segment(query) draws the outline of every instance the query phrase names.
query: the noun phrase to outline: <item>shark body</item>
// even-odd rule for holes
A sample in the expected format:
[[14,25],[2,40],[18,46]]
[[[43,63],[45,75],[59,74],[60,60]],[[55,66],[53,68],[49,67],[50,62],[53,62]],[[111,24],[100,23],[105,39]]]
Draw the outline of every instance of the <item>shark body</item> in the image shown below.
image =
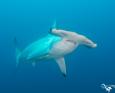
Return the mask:
[[92,41],[86,37],[82,35],[75,32],[68,31],[59,29],[54,29],[56,28],[52,29],[50,33],[47,36],[40,39],[34,42],[29,45],[22,51],[20,51],[17,47],[16,50],[16,58],[17,66],[20,61],[20,59],[22,59],[28,62],[32,62],[33,66],[34,65],[40,60],[51,59],[55,59],[55,60],[59,67],[63,75],[66,76],[66,66],[64,56],[72,52],[80,45],[84,45],[89,47],[94,48],[98,45],[96,44]]

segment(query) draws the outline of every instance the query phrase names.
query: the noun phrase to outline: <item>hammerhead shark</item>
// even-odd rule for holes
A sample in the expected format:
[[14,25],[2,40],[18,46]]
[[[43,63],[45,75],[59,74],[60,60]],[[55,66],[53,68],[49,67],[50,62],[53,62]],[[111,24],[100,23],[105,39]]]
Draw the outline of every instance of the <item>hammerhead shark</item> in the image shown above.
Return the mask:
[[[22,59],[25,62],[29,62],[33,64],[35,66],[37,61],[49,59],[54,59],[58,65],[64,77],[65,76],[66,78],[66,66],[64,56],[66,56],[66,55],[71,53],[72,52],[80,45],[82,45],[87,46],[91,48],[94,48],[98,45],[92,41],[85,36],[77,33],[76,32],[68,31],[60,29],[58,29],[55,27],[53,27],[48,34],[44,37],[35,41],[29,45],[22,51],[20,51],[16,46],[16,64],[17,66]],[[15,45],[17,41],[15,38]]]

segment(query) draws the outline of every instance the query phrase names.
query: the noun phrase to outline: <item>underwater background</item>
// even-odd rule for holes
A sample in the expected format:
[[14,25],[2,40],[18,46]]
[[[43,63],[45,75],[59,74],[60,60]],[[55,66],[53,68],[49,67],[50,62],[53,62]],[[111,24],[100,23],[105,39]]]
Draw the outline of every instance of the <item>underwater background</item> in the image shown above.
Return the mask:
[[[103,93],[107,92],[100,87],[101,83],[110,84],[115,84],[115,0],[0,0],[0,93]],[[57,65],[54,60],[50,60],[41,62],[38,62],[35,68],[31,64],[25,64],[21,63],[16,69],[15,48],[13,40],[16,37],[18,41],[18,47],[23,50],[27,45],[40,38],[48,34],[50,28],[55,20],[57,21],[57,28],[78,32],[79,33],[85,35],[98,44],[98,47],[94,49],[90,49],[83,46],[78,47],[73,53],[65,57],[67,68],[67,76],[65,79],[62,75]],[[115,93],[115,88],[110,92]]]

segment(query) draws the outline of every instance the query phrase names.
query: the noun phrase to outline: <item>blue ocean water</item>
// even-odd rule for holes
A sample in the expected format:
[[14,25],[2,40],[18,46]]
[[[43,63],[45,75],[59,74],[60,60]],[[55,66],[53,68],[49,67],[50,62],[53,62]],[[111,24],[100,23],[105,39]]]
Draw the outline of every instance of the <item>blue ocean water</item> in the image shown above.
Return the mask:
[[[0,3],[0,93],[105,93],[105,90],[101,89],[99,85],[103,83],[108,84],[115,84],[115,0],[1,0]],[[57,20],[58,28],[74,31],[85,35],[90,38],[98,44],[98,47],[94,49],[89,49],[85,47],[81,46],[74,52],[72,54],[65,57],[66,61],[67,69],[67,78],[63,77],[57,65],[53,60],[38,62],[36,67],[34,68],[29,64],[25,64],[21,63],[18,68],[16,68],[15,51],[15,47],[13,41],[15,37],[18,39],[18,45],[20,49],[24,48],[30,43],[48,34],[50,28],[54,20]],[[115,89],[110,92],[114,93]]]

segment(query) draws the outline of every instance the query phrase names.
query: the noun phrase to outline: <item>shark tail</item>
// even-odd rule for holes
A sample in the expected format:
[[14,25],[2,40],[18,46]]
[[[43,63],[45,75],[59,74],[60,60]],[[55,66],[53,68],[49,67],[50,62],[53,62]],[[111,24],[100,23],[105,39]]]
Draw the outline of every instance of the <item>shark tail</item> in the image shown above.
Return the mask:
[[14,39],[15,49],[16,61],[16,68],[18,66],[21,53],[20,49],[17,47],[17,41],[16,36]]

